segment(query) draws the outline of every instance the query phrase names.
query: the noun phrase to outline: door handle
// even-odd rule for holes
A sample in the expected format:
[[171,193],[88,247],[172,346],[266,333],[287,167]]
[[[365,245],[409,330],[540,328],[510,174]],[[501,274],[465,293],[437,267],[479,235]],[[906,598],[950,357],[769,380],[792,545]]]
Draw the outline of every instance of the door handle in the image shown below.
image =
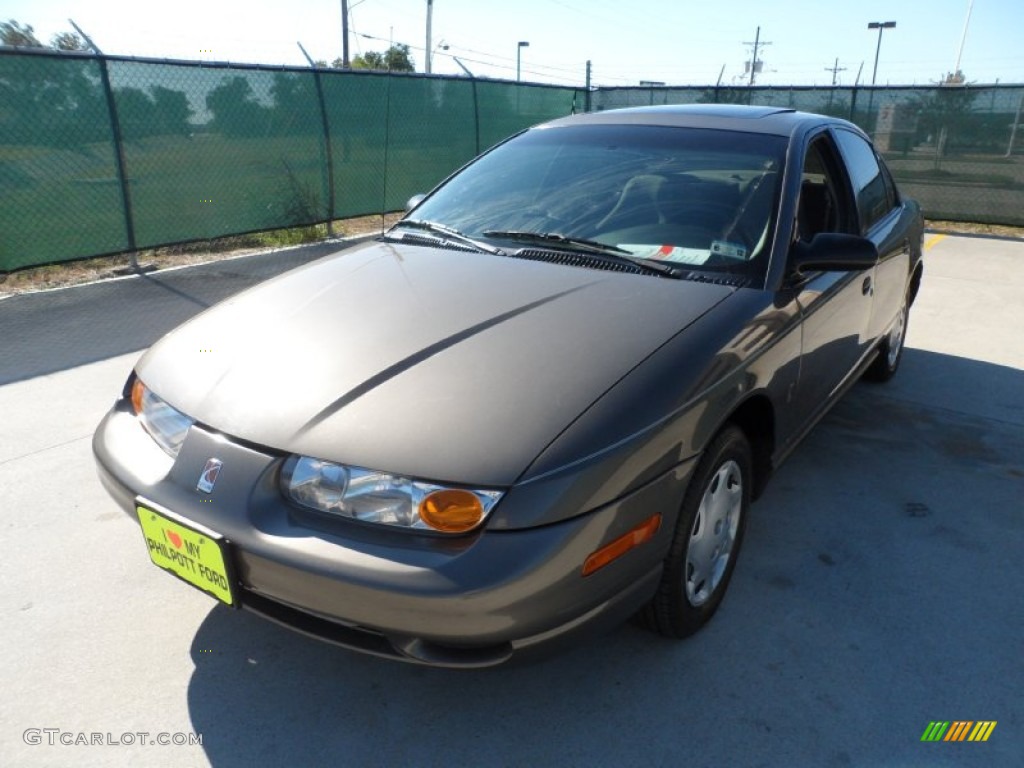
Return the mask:
[[862,295],[868,295],[872,293],[872,278],[869,276],[863,279],[862,286]]

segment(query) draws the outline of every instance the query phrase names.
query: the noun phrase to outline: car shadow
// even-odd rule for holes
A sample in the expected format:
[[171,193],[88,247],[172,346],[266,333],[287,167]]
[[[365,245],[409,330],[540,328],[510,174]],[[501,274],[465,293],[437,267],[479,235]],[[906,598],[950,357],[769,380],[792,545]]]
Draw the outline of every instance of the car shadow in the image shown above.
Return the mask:
[[[486,766],[682,764],[779,765],[917,764],[921,760],[919,739],[930,718],[1011,718],[1020,678],[1019,639],[1024,633],[1024,607],[1014,586],[1024,580],[1024,525],[1017,511],[1024,482],[1024,413],[1008,396],[1024,390],[1024,371],[908,348],[899,377],[887,386],[857,384],[781,467],[750,516],[744,550],[729,594],[712,624],[685,642],[668,641],[628,624],[553,657],[517,666],[467,671],[429,669],[360,655],[289,632],[246,613],[217,606],[195,634],[187,705],[211,765],[289,764]],[[1014,754],[1013,740],[989,744],[975,765],[994,765]],[[965,393],[988,392],[983,404]]]
[[132,278],[101,282],[59,290],[17,295],[0,301],[0,386],[145,349],[169,331],[206,308],[238,292],[288,270],[343,249],[348,244],[332,241],[180,269],[147,273]]

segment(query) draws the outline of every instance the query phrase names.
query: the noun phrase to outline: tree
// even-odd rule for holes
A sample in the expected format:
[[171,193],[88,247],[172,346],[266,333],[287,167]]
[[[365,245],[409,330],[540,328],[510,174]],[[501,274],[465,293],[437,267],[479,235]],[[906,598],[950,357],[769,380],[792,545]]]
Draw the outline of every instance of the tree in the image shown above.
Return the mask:
[[66,32],[53,35],[50,42],[50,47],[56,50],[67,51],[86,51],[87,47],[84,42],[77,34]]
[[155,118],[158,133],[165,134],[187,136],[191,129],[189,122],[192,112],[185,93],[160,86],[151,86],[150,90],[154,105],[153,111]]
[[118,88],[115,92],[121,129],[126,140],[133,141],[152,136],[169,135],[187,135],[190,130],[189,119],[192,113],[185,93],[159,86],[151,86],[149,93],[137,88],[128,87]]
[[36,38],[32,25],[22,25],[14,19],[10,19],[9,21],[0,23],[0,43],[6,46],[36,48],[42,48],[46,47]]
[[[13,19],[0,23],[0,44],[13,47],[40,48],[47,47],[37,38],[31,25],[23,25]],[[64,32],[54,35],[51,39],[49,47],[55,50],[66,51],[81,51],[88,50],[83,40],[76,34],[68,32]]]
[[236,76],[224,81],[210,92],[206,98],[206,106],[214,115],[213,125],[218,130],[229,136],[250,136],[259,135],[265,132],[267,118],[269,111],[257,102],[249,80],[241,76]]
[[276,72],[269,92],[274,100],[271,108],[272,130],[277,134],[306,133],[321,130],[321,124],[317,118],[319,106],[313,77],[307,73],[294,73]]
[[378,70],[383,71],[387,70],[384,53],[369,51],[364,54],[359,54],[352,60],[351,64],[352,68],[359,69]]
[[120,126],[124,140],[131,141],[141,139],[152,134],[154,126],[153,113],[154,104],[151,98],[141,89],[130,87],[122,87],[115,91]]
[[909,100],[908,105],[917,118],[919,138],[923,138],[935,144],[934,169],[941,168],[941,160],[956,143],[970,143],[968,138],[972,134],[977,117],[973,109],[973,104],[980,92],[972,89],[965,82],[961,72],[940,82],[937,87]]
[[[109,137],[108,113],[96,63],[89,58],[71,57],[1,56],[0,61],[0,133],[6,143],[77,148]],[[12,20],[0,23],[0,44],[13,47],[45,49],[31,27]]]
[[351,63],[352,68],[382,71],[409,72],[415,72],[415,65],[410,53],[410,47],[405,44],[397,44],[392,46],[384,53],[370,51],[356,56]]

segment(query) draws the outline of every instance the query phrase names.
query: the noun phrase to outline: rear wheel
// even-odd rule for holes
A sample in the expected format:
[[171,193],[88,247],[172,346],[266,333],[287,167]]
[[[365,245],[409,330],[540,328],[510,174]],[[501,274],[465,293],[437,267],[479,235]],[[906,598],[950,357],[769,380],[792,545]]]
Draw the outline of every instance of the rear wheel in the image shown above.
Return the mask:
[[909,304],[905,297],[900,313],[890,331],[879,347],[879,354],[866,371],[864,376],[867,380],[881,383],[889,381],[896,373],[902,360],[907,325],[909,317]]
[[664,564],[662,578],[654,598],[642,611],[640,618],[647,627],[666,636],[680,638],[694,633],[710,619],[721,602],[736,564],[749,510],[752,485],[752,463],[749,443],[741,430],[730,424],[714,439],[698,465],[684,499],[671,546]]

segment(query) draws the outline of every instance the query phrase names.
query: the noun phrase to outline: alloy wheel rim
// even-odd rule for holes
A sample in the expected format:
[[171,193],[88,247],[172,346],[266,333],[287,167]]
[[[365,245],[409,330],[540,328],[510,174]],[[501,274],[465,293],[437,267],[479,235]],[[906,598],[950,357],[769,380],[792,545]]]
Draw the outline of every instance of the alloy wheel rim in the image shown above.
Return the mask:
[[722,464],[712,477],[705,490],[696,514],[686,552],[684,577],[686,596],[691,606],[700,607],[712,597],[723,578],[734,550],[742,511],[743,488],[741,470],[736,461],[731,459]]
[[906,323],[906,308],[904,307],[889,335],[887,346],[887,363],[890,369],[895,367],[897,361],[901,350]]

